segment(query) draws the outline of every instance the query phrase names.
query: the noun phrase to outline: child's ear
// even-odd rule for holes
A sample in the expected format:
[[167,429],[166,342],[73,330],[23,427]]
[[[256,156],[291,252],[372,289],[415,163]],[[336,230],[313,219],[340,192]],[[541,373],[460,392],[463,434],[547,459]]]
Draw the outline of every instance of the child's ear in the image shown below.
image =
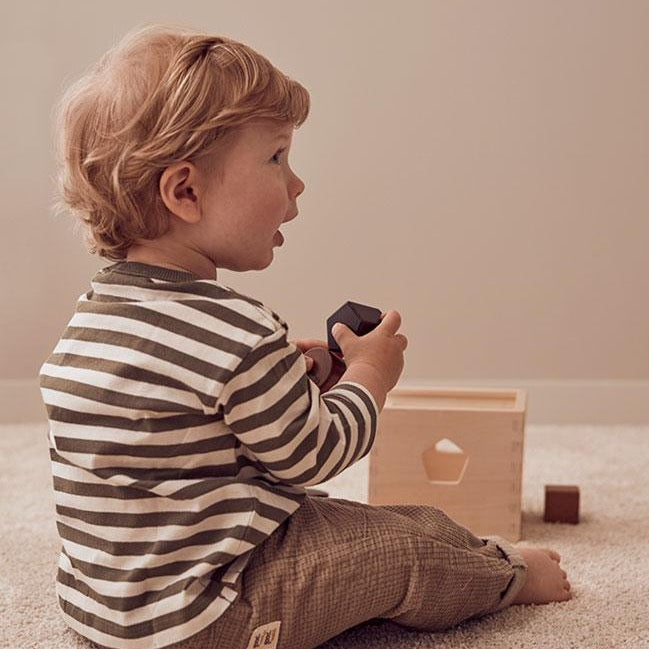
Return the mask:
[[186,161],[173,164],[164,170],[159,180],[159,191],[163,201],[170,212],[187,223],[195,223],[200,220],[201,215],[198,197],[195,190],[198,179],[198,171],[192,163]]

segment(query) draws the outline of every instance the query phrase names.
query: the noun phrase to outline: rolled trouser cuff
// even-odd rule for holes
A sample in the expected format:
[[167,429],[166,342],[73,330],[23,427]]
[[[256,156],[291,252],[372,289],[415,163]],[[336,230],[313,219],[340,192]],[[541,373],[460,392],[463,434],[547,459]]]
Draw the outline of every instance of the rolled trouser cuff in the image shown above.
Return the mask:
[[520,552],[514,545],[502,538],[497,536],[482,537],[488,543],[492,543],[497,546],[503,556],[510,564],[513,569],[513,575],[508,585],[501,595],[501,600],[495,611],[503,610],[512,604],[514,600],[525,583],[527,578],[527,564]]

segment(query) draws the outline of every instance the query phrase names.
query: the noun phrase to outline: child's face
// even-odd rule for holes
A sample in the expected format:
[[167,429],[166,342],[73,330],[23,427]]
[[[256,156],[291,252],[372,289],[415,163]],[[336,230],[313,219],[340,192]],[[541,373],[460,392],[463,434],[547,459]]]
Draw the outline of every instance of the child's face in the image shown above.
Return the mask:
[[218,165],[218,171],[212,166],[203,168],[203,192],[200,202],[201,212],[200,235],[194,244],[202,246],[202,253],[211,259],[216,267],[239,271],[264,269],[273,261],[274,247],[283,245],[284,238],[279,229],[282,224],[296,217],[298,213],[296,199],[304,189],[304,182],[292,172],[288,162],[288,156],[294,126],[266,120],[258,120],[245,125],[238,130]]

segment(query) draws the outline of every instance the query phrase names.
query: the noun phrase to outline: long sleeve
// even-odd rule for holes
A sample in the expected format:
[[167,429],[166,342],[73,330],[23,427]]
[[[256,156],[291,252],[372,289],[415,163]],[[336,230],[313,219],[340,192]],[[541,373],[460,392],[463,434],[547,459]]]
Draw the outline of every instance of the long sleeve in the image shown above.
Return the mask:
[[354,383],[341,383],[322,396],[314,383],[308,379],[304,358],[298,349],[287,341],[285,330],[278,330],[262,338],[243,360],[222,392],[220,398],[224,421],[251,456],[269,475],[270,479],[295,486],[306,486],[320,483],[339,473],[365,455],[371,448],[376,430],[378,412],[373,397],[364,387]]

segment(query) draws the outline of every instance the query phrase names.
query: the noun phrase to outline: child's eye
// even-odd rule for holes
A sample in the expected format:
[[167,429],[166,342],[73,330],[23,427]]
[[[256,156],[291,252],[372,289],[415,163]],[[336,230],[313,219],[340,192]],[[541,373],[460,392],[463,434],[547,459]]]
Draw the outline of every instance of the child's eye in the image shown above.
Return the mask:
[[281,157],[285,150],[283,147],[282,149],[280,149],[273,155],[271,159],[273,163],[280,164],[281,162]]

